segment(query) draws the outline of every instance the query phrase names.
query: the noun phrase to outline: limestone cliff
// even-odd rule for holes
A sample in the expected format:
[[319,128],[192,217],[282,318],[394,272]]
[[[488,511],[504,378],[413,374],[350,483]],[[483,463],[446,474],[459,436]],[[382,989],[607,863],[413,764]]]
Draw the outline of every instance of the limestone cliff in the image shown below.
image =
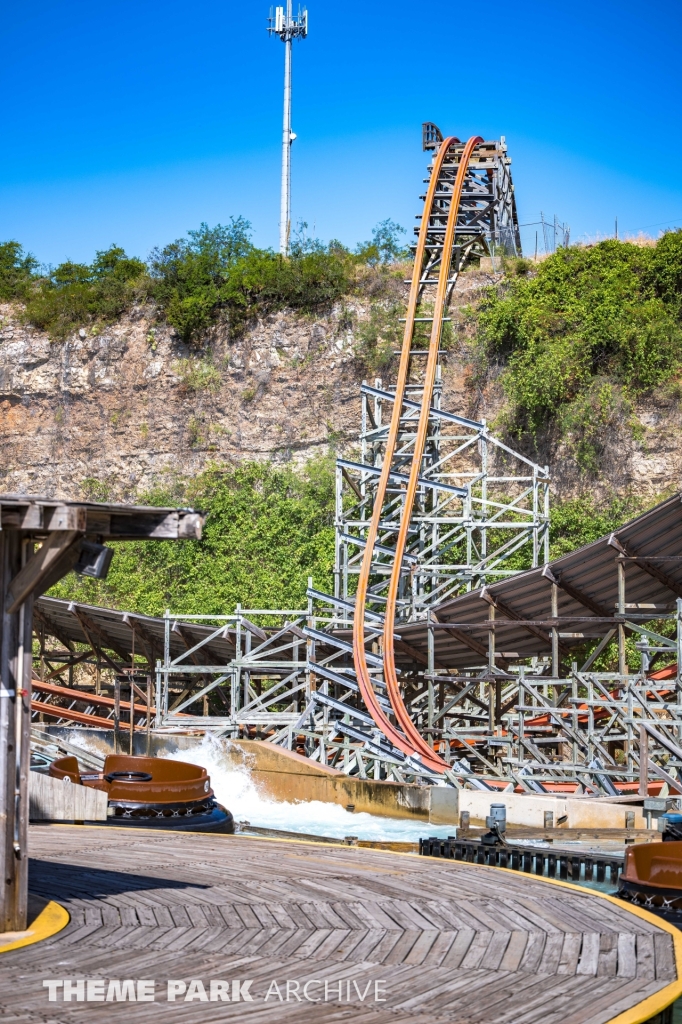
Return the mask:
[[[226,463],[255,459],[299,463],[330,450],[352,451],[358,431],[360,408],[359,384],[369,373],[358,353],[357,330],[369,314],[369,301],[352,300],[313,320],[283,311],[258,321],[237,339],[230,339],[227,328],[217,327],[201,350],[189,349],[166,324],[158,324],[153,307],[136,307],[114,324],[94,334],[82,330],[61,342],[22,322],[19,309],[0,305],[0,491],[130,500],[156,486],[167,486],[176,477],[194,476],[211,462]],[[597,486],[602,491],[636,490],[648,496],[682,484],[680,397],[668,392],[636,411],[635,441],[631,422],[614,425],[609,457]],[[504,399],[494,369],[480,386],[472,386],[466,328],[459,331],[444,368],[444,408],[494,420]],[[556,495],[569,495],[595,483],[581,476],[570,453],[560,447],[551,456]],[[470,272],[462,278],[456,299],[460,306],[475,299],[492,279],[482,272]]]

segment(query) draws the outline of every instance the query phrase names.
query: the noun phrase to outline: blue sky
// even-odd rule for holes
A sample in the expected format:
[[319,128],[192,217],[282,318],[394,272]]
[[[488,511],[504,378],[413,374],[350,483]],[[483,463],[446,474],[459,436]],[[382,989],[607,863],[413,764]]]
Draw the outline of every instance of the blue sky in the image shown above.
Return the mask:
[[[572,239],[612,234],[617,215],[621,234],[682,225],[682,186],[677,149],[681,125],[681,3],[668,0],[572,0],[488,1],[485,5],[369,0],[353,6],[325,0],[309,0],[310,35],[294,47],[293,221],[304,219],[319,237],[353,243],[368,238],[375,223],[389,216],[412,229],[425,165],[420,136],[422,120],[434,120],[447,133],[507,138],[522,223],[539,220],[540,211],[570,223]],[[115,242],[141,257],[204,221],[214,224],[239,213],[252,221],[256,243],[277,246],[283,44],[265,33],[268,1],[180,0],[34,0],[6,7],[1,26],[3,111],[0,135],[0,239],[17,238],[44,263],[91,259],[94,251]],[[524,230],[525,247],[534,248],[534,227]]]

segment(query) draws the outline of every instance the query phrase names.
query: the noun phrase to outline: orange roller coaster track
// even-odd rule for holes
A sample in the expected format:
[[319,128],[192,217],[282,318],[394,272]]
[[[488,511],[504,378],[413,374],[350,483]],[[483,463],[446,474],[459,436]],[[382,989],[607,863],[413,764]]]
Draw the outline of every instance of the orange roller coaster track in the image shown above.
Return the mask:
[[[455,236],[465,180],[471,159],[482,138],[475,136],[468,140],[460,156],[454,181],[448,160],[452,148],[461,144],[456,137],[445,138],[440,144],[431,172],[416,249],[394,401],[384,457],[357,586],[353,633],[353,651],[356,674],[363,699],[375,723],[392,743],[406,754],[416,756],[431,770],[444,772],[449,768],[417,730],[402,699],[395,666],[394,641],[397,596],[408,530],[418,484],[429,421],[444,314],[461,262],[459,253],[453,274],[453,254],[455,250]],[[427,245],[430,230],[437,224],[441,229],[445,219],[445,225],[418,428],[414,443],[409,479],[406,486],[386,605],[383,638],[383,665],[388,698],[397,726],[391,722],[378,702],[370,676],[365,648],[365,609],[375,546],[398,440],[419,304],[425,281],[434,266],[433,248]]]

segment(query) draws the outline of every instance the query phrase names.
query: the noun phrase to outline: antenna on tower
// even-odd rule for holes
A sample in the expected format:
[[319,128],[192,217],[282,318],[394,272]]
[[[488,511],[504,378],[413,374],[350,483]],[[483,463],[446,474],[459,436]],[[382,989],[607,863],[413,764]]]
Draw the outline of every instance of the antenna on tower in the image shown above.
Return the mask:
[[276,35],[285,43],[284,91],[282,150],[282,165],[279,248],[283,256],[287,254],[289,247],[290,225],[291,175],[290,152],[291,145],[296,136],[291,130],[291,71],[292,41],[296,38],[305,38],[308,33],[308,10],[299,6],[297,16],[292,15],[292,0],[287,0],[286,7],[282,6],[271,8],[268,20],[268,33]]

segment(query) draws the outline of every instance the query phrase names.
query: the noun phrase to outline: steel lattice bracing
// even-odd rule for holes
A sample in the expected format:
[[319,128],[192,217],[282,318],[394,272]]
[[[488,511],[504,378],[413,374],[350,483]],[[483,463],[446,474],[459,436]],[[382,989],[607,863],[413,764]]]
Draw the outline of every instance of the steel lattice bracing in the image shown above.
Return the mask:
[[[549,471],[508,448],[482,423],[443,411],[440,373],[438,373],[416,500],[408,540],[398,602],[398,619],[410,621],[426,617],[428,609],[452,596],[518,572],[520,557],[529,568],[548,560]],[[377,380],[373,386],[362,384],[362,426],[359,460],[337,459],[335,598],[350,599],[355,593],[389,427],[388,423],[395,399],[394,390]],[[392,546],[402,510],[406,468],[411,460],[422,387],[409,384],[400,423],[399,442],[374,554],[367,608],[380,613],[384,608],[392,558]],[[512,555],[516,560],[515,568],[509,567]]]
[[[425,619],[401,623],[395,646],[404,698],[417,728],[433,743],[449,767],[445,776],[452,784],[496,789],[511,783],[529,793],[562,788],[606,795],[655,792],[664,783],[674,795],[682,786],[682,691],[677,665],[682,664],[682,503],[679,494],[610,536],[534,570],[494,582],[436,606]],[[157,729],[208,729],[222,735],[263,737],[362,777],[436,781],[439,776],[385,741],[360,700],[352,662],[349,623],[352,602],[328,597],[310,587],[307,607],[297,611],[240,609],[222,618],[143,617],[41,597],[37,603],[37,627],[44,653],[36,669],[34,715],[76,726],[96,726],[120,729],[122,750],[128,746],[129,703],[122,699],[117,717],[112,679],[102,689],[66,686],[65,669],[78,672],[84,661],[124,680],[120,694],[127,698],[133,677],[138,681],[134,726],[144,730],[149,716],[144,700],[144,675],[155,681],[152,714]],[[372,647],[383,636],[380,614],[367,612],[368,659],[382,707],[391,712],[381,681],[383,659]],[[635,641],[641,665],[629,671],[625,657],[628,638]],[[612,639],[615,645],[609,672],[596,661]],[[47,634],[62,646],[44,648]]]
[[[642,796],[663,784],[673,793],[682,791],[682,518],[679,495],[585,550],[548,562],[549,472],[509,449],[480,422],[450,414],[444,406],[439,361],[440,332],[457,277],[466,260],[503,244],[501,224],[514,233],[516,221],[505,149],[497,143],[447,141],[430,125],[426,140],[435,153],[419,235],[398,376],[395,384],[363,384],[359,456],[337,461],[335,594],[329,596],[309,585],[307,606],[297,610],[241,609],[222,617],[148,619],[42,600],[38,605],[44,622],[67,646],[61,657],[75,666],[83,655],[67,645],[89,643],[115,673],[135,651],[155,680],[155,727],[163,729],[198,727],[229,736],[256,735],[362,777],[425,781],[494,790],[512,785],[529,793],[561,788],[605,795],[640,789]],[[47,679],[41,690],[56,715],[112,714],[106,701],[74,710]],[[427,325],[430,348],[415,348],[415,325]],[[479,201],[484,177],[502,213]],[[637,672],[627,668],[628,641],[641,655]],[[596,670],[614,643],[613,662]],[[144,707],[137,709],[137,724],[144,726]]]

